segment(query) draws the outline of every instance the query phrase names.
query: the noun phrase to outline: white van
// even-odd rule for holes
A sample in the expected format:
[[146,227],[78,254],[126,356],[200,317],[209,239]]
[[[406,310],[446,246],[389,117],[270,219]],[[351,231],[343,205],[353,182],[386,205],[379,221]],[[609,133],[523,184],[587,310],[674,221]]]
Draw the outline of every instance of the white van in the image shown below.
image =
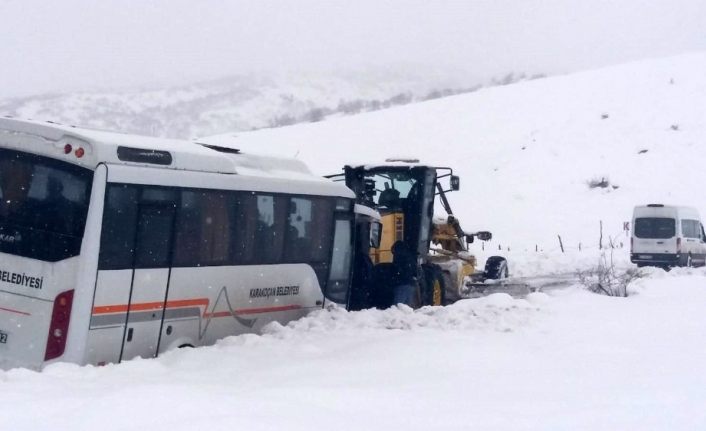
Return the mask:
[[687,207],[658,204],[651,204],[644,206],[636,206],[633,212],[631,246],[631,261],[639,266],[702,266],[706,264],[706,235],[697,210]]

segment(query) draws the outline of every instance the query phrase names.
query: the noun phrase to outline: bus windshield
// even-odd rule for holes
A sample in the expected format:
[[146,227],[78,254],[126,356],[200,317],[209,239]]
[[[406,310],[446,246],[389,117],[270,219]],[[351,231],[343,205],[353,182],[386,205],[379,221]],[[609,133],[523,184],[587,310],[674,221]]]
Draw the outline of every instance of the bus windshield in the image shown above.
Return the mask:
[[52,262],[62,260],[79,254],[85,225],[92,180],[92,171],[87,169],[49,158],[6,149],[0,149],[0,252]]

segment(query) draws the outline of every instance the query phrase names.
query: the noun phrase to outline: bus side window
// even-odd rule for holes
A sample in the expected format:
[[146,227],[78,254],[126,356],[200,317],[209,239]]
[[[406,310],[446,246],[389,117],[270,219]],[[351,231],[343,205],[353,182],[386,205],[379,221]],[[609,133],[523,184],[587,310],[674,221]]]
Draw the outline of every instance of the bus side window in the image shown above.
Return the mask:
[[309,263],[313,262],[326,263],[329,258],[333,217],[333,203],[330,199],[314,198],[292,198],[288,217],[285,253],[285,262]]
[[352,262],[352,248],[351,221],[347,218],[340,218],[335,221],[334,237],[330,271],[325,293],[327,297],[337,302],[342,303],[346,301],[347,297],[351,266]]
[[333,218],[334,200],[329,198],[315,198],[313,202],[311,228],[312,243],[311,256],[311,260],[315,262],[323,262],[328,263],[329,258],[331,251],[331,244],[332,242],[331,233],[333,229],[334,216]]
[[233,217],[229,216],[232,209],[231,193],[215,191],[198,191],[188,190],[182,192],[181,204],[177,221],[174,257],[174,266],[196,266],[219,265],[230,263],[231,255],[232,225]]
[[144,187],[142,193],[139,206],[137,229],[138,242],[135,253],[135,268],[157,268],[170,266],[170,254],[172,247],[172,232],[174,219],[180,196],[177,189],[164,187]]
[[232,213],[233,224],[231,243],[231,249],[232,261],[236,264],[250,264],[254,263],[255,235],[259,218],[256,195],[252,192],[236,192],[230,197],[231,207],[234,209]]
[[288,209],[288,199],[280,196],[264,195],[257,195],[257,204],[258,214],[257,225],[255,233],[255,259],[257,264],[279,263],[282,260],[285,231],[286,214]]
[[311,250],[312,230],[311,226],[312,216],[312,200],[304,198],[291,198],[288,217],[287,221],[285,243],[286,245],[284,258],[285,262],[308,262],[311,258]]
[[181,204],[178,212],[176,224],[174,255],[174,266],[196,266],[198,260],[200,236],[199,215],[199,204],[196,192],[188,191],[184,191],[182,194]]
[[121,184],[109,184],[106,194],[101,239],[99,262],[99,270],[112,270],[132,268],[134,247],[135,232],[137,220],[138,187]]
[[174,214],[173,210],[169,211],[156,207],[147,207],[140,210],[137,229],[139,245],[136,247],[135,268],[157,268],[169,266],[169,255],[171,244],[171,231]]

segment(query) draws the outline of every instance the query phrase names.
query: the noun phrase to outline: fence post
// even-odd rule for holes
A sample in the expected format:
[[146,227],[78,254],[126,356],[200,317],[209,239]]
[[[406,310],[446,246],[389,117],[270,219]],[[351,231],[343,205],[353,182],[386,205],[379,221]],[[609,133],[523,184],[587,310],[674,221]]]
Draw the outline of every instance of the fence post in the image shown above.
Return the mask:
[[600,228],[599,245],[599,250],[602,250],[603,229],[603,224],[601,219],[600,221]]

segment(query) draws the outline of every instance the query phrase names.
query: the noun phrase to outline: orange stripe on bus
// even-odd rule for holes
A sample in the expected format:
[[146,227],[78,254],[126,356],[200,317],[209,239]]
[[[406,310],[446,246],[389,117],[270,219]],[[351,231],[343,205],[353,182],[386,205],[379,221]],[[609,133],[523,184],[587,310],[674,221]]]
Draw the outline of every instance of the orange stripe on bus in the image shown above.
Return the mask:
[[[163,302],[149,302],[147,303],[139,303],[130,305],[124,304],[117,305],[97,306],[93,308],[93,315],[133,312],[140,311],[161,310],[164,304]],[[301,309],[301,305],[287,305],[281,306],[238,309],[233,311],[235,314],[240,315],[257,314],[270,312],[287,311]],[[198,298],[196,299],[167,301],[166,306],[167,309],[176,308],[181,308],[193,306],[203,306],[206,310],[210,301],[206,298]],[[205,310],[203,316],[205,318],[211,317],[215,318],[232,316],[231,311],[222,311],[209,313]]]
[[287,306],[269,307],[257,308],[243,309],[235,310],[235,313],[239,315],[254,314],[279,311],[284,311],[300,309],[303,308],[299,305],[285,305]]
[[0,306],[0,310],[14,313],[27,316],[31,316],[31,314],[26,312],[21,311],[7,308],[1,307]]
[[[93,308],[93,314],[126,313],[128,310],[132,312],[138,311],[161,310],[165,303],[161,301],[159,302],[137,303],[132,305],[124,304],[117,305],[97,306]],[[198,299],[181,300],[167,301],[166,308],[180,308],[192,306],[208,306],[209,302],[208,298],[196,298]]]

